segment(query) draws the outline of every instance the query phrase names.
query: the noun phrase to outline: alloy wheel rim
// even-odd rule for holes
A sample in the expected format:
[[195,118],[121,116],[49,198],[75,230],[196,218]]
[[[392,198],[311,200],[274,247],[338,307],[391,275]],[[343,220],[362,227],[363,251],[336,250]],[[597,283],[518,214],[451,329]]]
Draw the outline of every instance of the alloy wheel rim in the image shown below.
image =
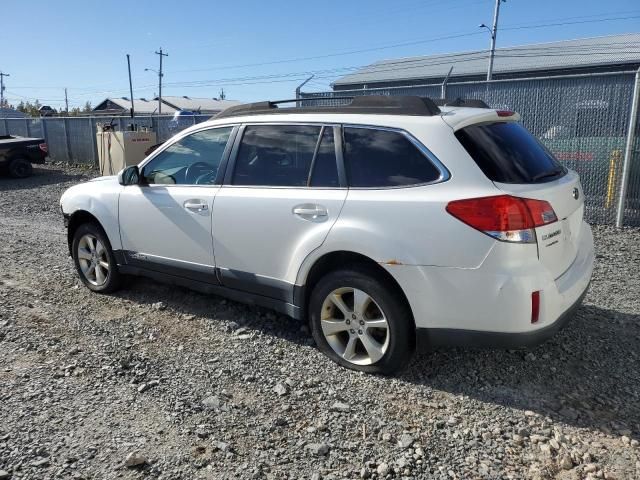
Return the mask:
[[94,235],[87,234],[80,238],[77,251],[80,268],[86,280],[91,284],[95,286],[101,286],[105,284],[108,278],[110,270],[110,265],[106,249],[102,242]]
[[334,290],[326,297],[323,303],[320,320],[322,331],[325,339],[334,352],[346,361],[358,365],[370,365],[379,361],[385,354],[389,346],[390,334],[388,321],[383,311],[371,296],[362,290],[350,287],[343,287]]

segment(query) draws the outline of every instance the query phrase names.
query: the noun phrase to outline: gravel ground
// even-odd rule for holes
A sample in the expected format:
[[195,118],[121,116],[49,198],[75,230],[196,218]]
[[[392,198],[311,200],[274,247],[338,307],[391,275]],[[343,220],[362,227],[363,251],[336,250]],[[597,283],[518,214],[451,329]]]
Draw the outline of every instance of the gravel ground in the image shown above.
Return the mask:
[[79,168],[49,166],[36,168],[34,177],[24,180],[0,179],[0,480],[70,478],[99,479],[338,478],[560,478],[640,478],[640,230],[596,227],[597,263],[591,290],[575,321],[561,334],[531,351],[484,351],[452,350],[420,355],[400,377],[390,378],[363,375],[337,367],[316,350],[305,326],[272,312],[139,279],[131,279],[127,288],[113,295],[94,295],[80,285],[69,258],[58,200],[64,189],[96,174]]

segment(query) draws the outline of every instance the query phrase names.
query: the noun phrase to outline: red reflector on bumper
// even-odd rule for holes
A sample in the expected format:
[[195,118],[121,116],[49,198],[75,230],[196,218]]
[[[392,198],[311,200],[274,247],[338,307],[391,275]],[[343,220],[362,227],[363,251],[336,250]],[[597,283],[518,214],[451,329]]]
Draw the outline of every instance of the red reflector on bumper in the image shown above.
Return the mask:
[[532,302],[531,303],[531,323],[537,323],[539,319],[540,303],[540,291],[534,291],[531,298]]

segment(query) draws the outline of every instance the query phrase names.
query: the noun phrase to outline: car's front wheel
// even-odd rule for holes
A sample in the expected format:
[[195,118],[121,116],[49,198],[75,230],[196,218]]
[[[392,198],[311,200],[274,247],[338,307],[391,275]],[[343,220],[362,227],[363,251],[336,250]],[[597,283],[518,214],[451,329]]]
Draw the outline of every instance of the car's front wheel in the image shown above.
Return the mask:
[[339,364],[350,369],[372,373],[391,374],[403,369],[412,357],[415,344],[415,328],[411,313],[404,299],[394,286],[379,278],[373,271],[364,268],[337,271],[331,272],[319,281],[311,294],[309,305],[309,317],[313,336],[320,350]]
[[110,243],[106,235],[100,227],[92,223],[86,223],[79,226],[74,234],[72,246],[72,254],[76,269],[82,281],[90,290],[101,293],[108,293],[114,291],[120,287],[121,279]]

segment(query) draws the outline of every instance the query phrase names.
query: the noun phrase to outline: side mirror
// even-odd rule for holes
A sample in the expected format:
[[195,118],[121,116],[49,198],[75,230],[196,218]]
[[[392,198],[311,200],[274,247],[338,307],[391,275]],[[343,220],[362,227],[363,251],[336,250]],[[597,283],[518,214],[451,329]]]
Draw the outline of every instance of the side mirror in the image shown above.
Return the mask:
[[135,185],[139,184],[140,176],[139,169],[137,165],[133,165],[125,168],[118,173],[118,183],[124,186],[129,185]]

